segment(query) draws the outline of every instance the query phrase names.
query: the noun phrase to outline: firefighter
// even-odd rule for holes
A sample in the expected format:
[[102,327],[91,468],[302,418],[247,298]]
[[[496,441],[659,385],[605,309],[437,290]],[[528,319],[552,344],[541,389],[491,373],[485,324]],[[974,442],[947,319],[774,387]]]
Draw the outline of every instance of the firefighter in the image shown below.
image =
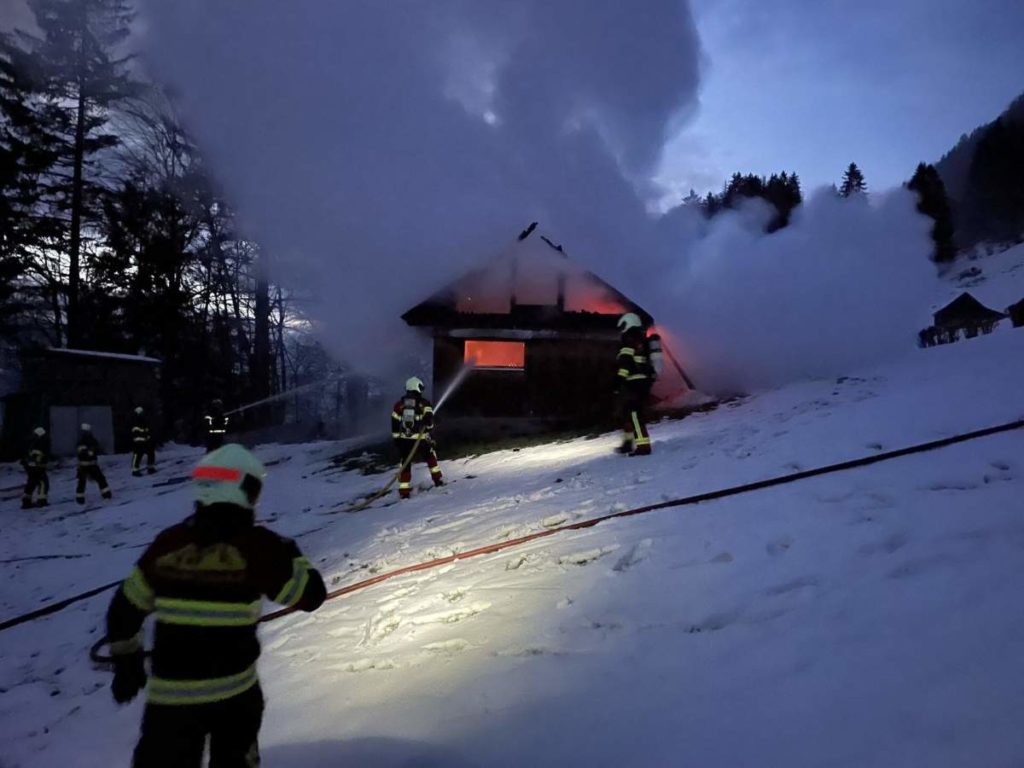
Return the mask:
[[228,429],[229,419],[224,413],[223,401],[219,399],[213,399],[209,411],[205,417],[206,448],[208,453],[222,447]]
[[112,492],[106,479],[98,463],[99,444],[92,431],[91,424],[82,423],[77,448],[77,456],[78,460],[77,473],[76,500],[78,504],[84,504],[87,481],[92,480],[98,485],[102,498],[110,500],[112,496]]
[[47,430],[40,426],[33,431],[28,452],[22,462],[27,474],[27,479],[22,498],[22,509],[28,509],[34,506],[43,507],[47,506],[48,502],[49,481],[47,472],[48,448],[46,441]]
[[[403,500],[411,496],[412,463],[419,458],[425,459],[435,486],[443,485],[442,472],[437,460],[436,445],[432,436],[434,425],[434,411],[430,401],[423,396],[424,382],[415,376],[406,381],[406,393],[395,405],[392,412],[392,436],[402,467],[399,479],[399,495]],[[417,455],[410,457],[415,445]]]
[[[192,516],[158,534],[114,596],[107,612],[107,635],[116,667],[111,692],[120,705],[131,701],[148,684],[140,737],[134,753],[132,768],[201,768],[205,743],[208,737],[210,767],[259,766],[258,738],[264,705],[256,667],[260,651],[256,632],[262,598],[307,612],[315,611],[325,600],[326,592],[322,578],[292,541],[255,524],[255,509],[266,474],[262,463],[241,445],[229,444],[204,456],[192,473],[197,502]],[[146,616],[156,612],[150,678],[144,663],[140,632]]]
[[617,385],[616,389],[624,425],[624,440],[619,452],[633,456],[651,455],[652,450],[651,441],[646,422],[646,413],[653,383],[661,371],[663,362],[660,336],[656,334],[647,335],[641,319],[636,313],[626,313],[618,320],[618,327],[622,334],[618,360]]
[[136,477],[142,477],[142,468],[143,458],[147,458],[147,474],[153,474],[157,471],[155,465],[155,448],[148,422],[143,407],[135,407],[132,428],[133,451],[132,464],[132,474]]

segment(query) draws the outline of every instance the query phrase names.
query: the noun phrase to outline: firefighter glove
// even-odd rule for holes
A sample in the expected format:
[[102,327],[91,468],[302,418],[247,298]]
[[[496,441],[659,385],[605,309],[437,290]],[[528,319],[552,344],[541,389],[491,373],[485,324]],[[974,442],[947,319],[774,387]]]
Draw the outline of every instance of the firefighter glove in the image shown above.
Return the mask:
[[147,681],[143,651],[138,651],[122,655],[115,658],[115,669],[113,681],[111,686],[114,699],[119,704],[125,704],[133,700],[144,687]]

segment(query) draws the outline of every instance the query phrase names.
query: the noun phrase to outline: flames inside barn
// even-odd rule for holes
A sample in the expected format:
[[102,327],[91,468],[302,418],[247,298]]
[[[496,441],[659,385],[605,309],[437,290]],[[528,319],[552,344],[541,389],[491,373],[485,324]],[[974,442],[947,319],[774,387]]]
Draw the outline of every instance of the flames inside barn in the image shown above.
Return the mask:
[[[408,325],[429,331],[433,337],[433,391],[440,394],[467,364],[473,369],[445,406],[446,420],[475,418],[540,420],[546,424],[591,425],[606,422],[612,413],[618,344],[617,319],[625,312],[636,312],[649,327],[654,321],[645,310],[594,274],[572,263],[561,247],[538,232],[534,223],[502,254],[482,268],[469,273],[402,315]],[[675,374],[676,394],[683,388],[681,368]]]

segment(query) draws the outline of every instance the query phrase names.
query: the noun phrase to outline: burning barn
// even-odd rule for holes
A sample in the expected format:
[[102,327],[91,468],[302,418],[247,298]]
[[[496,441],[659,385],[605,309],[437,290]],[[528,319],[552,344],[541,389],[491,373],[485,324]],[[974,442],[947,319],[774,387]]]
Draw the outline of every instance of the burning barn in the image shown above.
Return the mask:
[[534,223],[495,261],[468,274],[402,315],[409,326],[428,330],[433,335],[433,390],[440,394],[467,364],[473,369],[445,405],[446,418],[527,419],[569,425],[597,424],[607,420],[613,409],[613,389],[616,373],[615,360],[619,342],[617,320],[624,312],[635,312],[649,325],[653,318],[641,307],[595,275],[570,262],[562,248],[538,232]]

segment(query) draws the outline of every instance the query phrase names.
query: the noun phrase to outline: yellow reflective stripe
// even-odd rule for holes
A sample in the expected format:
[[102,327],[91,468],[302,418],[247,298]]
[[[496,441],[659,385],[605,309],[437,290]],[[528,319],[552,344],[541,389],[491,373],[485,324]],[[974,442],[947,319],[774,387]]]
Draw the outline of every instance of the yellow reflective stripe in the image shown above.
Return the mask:
[[258,681],[256,666],[252,666],[242,672],[231,676],[201,680],[179,680],[155,677],[151,678],[147,693],[149,703],[169,705],[189,705],[209,703],[230,699],[252,688]]
[[293,559],[292,568],[292,576],[274,599],[275,603],[290,607],[300,600],[305,590],[309,580],[309,573],[311,566],[307,558],[301,556]]
[[628,376],[627,380],[630,381],[645,380],[650,377],[645,373],[640,374],[635,374]]
[[631,415],[636,437],[638,443],[643,440],[642,429],[639,420],[637,412],[633,411]]
[[628,369],[620,368],[618,371],[618,376],[622,378],[627,378],[629,377],[629,373]]
[[434,411],[433,407],[428,406],[423,409],[423,413],[424,415],[428,414],[432,414]]
[[401,415],[396,413],[392,412],[392,416],[393,420],[397,421],[401,421],[402,418]]
[[112,641],[109,644],[112,656],[126,655],[142,651],[141,632],[135,636],[126,640]]
[[259,600],[249,603],[237,603],[166,598],[156,598],[156,621],[167,624],[198,626],[253,626],[259,618],[261,605]]
[[631,357],[634,355],[634,349],[629,347],[622,347],[619,351],[619,355],[625,355]]
[[122,591],[125,596],[136,608],[147,613],[152,611],[154,607],[154,593],[140,569],[136,567],[122,584]]
[[403,490],[411,489],[411,482],[401,482],[399,483],[399,487],[402,491]]

